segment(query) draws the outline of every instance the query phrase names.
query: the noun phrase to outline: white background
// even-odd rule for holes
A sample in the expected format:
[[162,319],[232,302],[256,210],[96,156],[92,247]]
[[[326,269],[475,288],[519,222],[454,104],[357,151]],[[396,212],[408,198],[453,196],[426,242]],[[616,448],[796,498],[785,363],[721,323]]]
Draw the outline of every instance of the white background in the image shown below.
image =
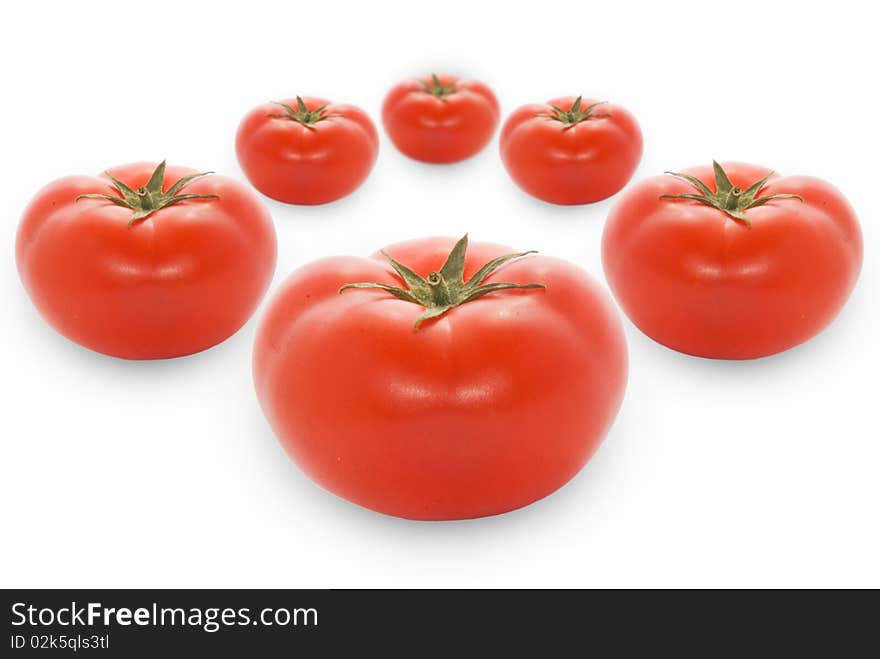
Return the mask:
[[[301,587],[424,586],[880,586],[878,382],[878,120],[876,16],[869,4],[842,2],[485,3],[469,2],[184,3],[12,3],[5,7],[0,39],[4,100],[0,109],[0,211],[3,249],[0,395],[0,586]],[[94,354],[61,338],[40,319],[20,285],[14,265],[13,238],[22,208],[41,185],[66,174],[98,172],[115,163],[159,159],[241,177],[232,146],[239,118],[255,104],[297,93],[359,104],[377,120],[383,94],[398,80],[433,70],[481,78],[495,89],[505,115],[522,103],[580,93],[621,103],[641,121],[647,150],[635,179],[716,159],[750,161],[831,180],[848,196],[863,221],[866,259],[859,285],[837,321],[816,340],[776,357],[738,364],[687,357],[658,346],[626,322],[632,369],[623,409],[600,451],[578,477],[556,494],[525,509],[495,518],[455,523],[416,523],[383,516],[341,501],[309,482],[284,455],[258,409],[249,374],[254,319],[229,341],[200,355],[168,361],[131,363]],[[554,207],[525,196],[508,181],[494,143],[476,158],[454,166],[424,166],[400,156],[382,133],[380,160],[366,184],[349,198],[321,208],[295,207],[267,201],[276,222],[280,251],[275,283],[306,261],[331,254],[365,254],[391,242],[426,235],[463,234],[568,258],[601,279],[599,240],[611,201],[583,207]]]

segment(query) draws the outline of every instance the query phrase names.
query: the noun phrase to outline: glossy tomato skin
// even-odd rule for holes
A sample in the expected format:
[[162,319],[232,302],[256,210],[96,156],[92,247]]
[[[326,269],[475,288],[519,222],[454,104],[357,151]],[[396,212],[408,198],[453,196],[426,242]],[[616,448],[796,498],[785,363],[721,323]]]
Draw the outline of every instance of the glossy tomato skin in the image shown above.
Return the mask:
[[[51,326],[70,340],[98,352],[127,359],[155,359],[175,357],[198,352],[223,341],[237,331],[253,313],[275,272],[276,240],[272,220],[264,205],[247,187],[230,178],[210,174],[187,185],[184,192],[204,195],[217,194],[217,199],[193,199],[169,206],[128,227],[132,211],[98,199],[75,200],[80,194],[103,193],[118,196],[109,179],[104,176],[72,176],[55,181],[39,191],[25,211],[17,234],[16,257],[21,280],[38,310]],[[112,168],[108,172],[133,188],[144,185],[157,164],[139,163]],[[163,189],[196,170],[168,165]]]
[[[838,189],[821,180],[804,176],[773,176],[760,194],[798,194],[804,199],[777,199],[746,211],[751,228],[714,208],[690,200],[660,199],[661,195],[694,192],[687,183],[667,175],[649,178],[632,187],[612,209],[605,228],[602,245],[604,268],[613,293],[630,319],[647,335],[666,346],[688,354],[717,359],[751,359],[778,353],[812,338],[831,322],[847,299],[856,282],[862,262],[862,237],[855,213]],[[745,188],[770,173],[768,168],[741,163],[722,164],[733,184]],[[697,167],[687,170],[714,190],[712,167]]]
[[[284,108],[274,103],[265,103],[251,110],[240,123],[236,139],[236,152],[243,171],[252,185],[262,193],[276,200],[290,204],[313,205],[328,203],[349,195],[366,180],[376,161],[379,144],[377,131],[372,121],[364,111],[354,105],[329,103],[326,99],[307,97],[302,99],[311,111],[324,106],[327,118],[307,126],[282,116]],[[291,107],[297,107],[296,98],[281,101]]]
[[[611,196],[623,188],[633,175],[640,161],[643,149],[642,133],[636,120],[624,107],[609,103],[597,106],[596,113],[607,115],[588,119],[569,127],[547,116],[553,112],[552,104],[568,111],[576,101],[576,97],[563,97],[541,104],[526,105],[513,112],[504,123],[500,137],[500,152],[503,163],[514,182],[527,193],[546,202],[563,205],[575,205],[596,202]],[[583,108],[598,101],[582,99]]]
[[492,138],[500,118],[500,108],[494,93],[484,84],[476,81],[462,80],[450,75],[439,75],[438,79],[442,85],[454,84],[456,92],[442,98],[425,91],[425,86],[432,84],[430,78],[405,81],[392,88],[385,98],[382,109],[383,124],[391,140],[398,150],[413,159],[430,163],[453,163],[472,157],[482,150]]
[[[544,283],[547,289],[500,291],[464,304],[414,330],[413,325],[423,308],[376,290],[339,290],[345,283],[369,281],[401,286],[400,280],[378,253],[370,258],[337,257],[317,261],[291,274],[272,300],[258,330],[254,354],[254,379],[261,406],[288,454],[314,481],[345,499],[386,514],[418,520],[450,520],[493,515],[524,506],[555,491],[576,474],[594,452],[615,416],[624,394],[627,366],[625,341],[617,314],[606,294],[581,270],[564,261],[536,255],[508,263],[486,281]],[[455,240],[434,237],[391,246],[385,251],[423,275],[439,269]],[[512,250],[492,244],[472,242],[466,263],[465,279],[486,261]]]

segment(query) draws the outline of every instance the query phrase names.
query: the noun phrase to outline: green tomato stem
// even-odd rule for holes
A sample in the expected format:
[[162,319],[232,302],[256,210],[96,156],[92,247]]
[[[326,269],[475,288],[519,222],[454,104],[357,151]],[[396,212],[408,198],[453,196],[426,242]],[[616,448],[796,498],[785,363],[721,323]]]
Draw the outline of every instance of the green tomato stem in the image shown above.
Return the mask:
[[408,267],[400,263],[384,252],[382,253],[404,282],[406,288],[371,282],[365,282],[346,284],[338,290],[377,288],[383,290],[400,299],[424,307],[425,311],[415,322],[414,329],[418,330],[422,322],[430,318],[439,317],[451,309],[495,291],[507,289],[544,289],[545,285],[535,283],[527,284],[503,283],[483,284],[484,280],[502,265],[513,259],[534,253],[534,251],[509,254],[498,257],[483,265],[469,280],[465,281],[463,276],[468,239],[466,234],[456,243],[441,269],[423,278]]
[[219,195],[178,194],[186,185],[198,178],[212,174],[213,172],[198,173],[181,178],[165,191],[162,190],[167,162],[162,161],[153,172],[147,184],[134,190],[123,182],[106,172],[120,196],[99,193],[79,195],[75,200],[88,199],[103,199],[116,205],[130,209],[133,213],[128,223],[129,228],[135,223],[148,217],[157,211],[185,200],[196,199],[217,199]]
[[682,173],[668,172],[665,173],[687,182],[697,189],[698,194],[661,195],[660,199],[684,199],[698,202],[720,210],[733,219],[751,228],[751,221],[745,216],[745,211],[751,208],[763,205],[774,199],[794,199],[804,202],[803,198],[796,194],[781,193],[760,197],[759,193],[772,176],[773,172],[751,185],[745,190],[738,186],[734,186],[719,162],[713,161],[713,166],[715,181],[715,191],[711,190],[708,186],[694,176]]

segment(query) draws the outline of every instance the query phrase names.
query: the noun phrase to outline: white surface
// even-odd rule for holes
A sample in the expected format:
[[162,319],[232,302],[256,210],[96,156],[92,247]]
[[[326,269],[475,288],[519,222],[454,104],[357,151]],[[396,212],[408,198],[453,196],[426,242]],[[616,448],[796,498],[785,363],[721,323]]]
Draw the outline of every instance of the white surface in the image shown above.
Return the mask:
[[[438,586],[880,586],[878,358],[877,106],[875,21],[865,3],[591,3],[552,5],[453,2],[383,6],[378,3],[243,3],[57,3],[52,10],[27,2],[6,6],[0,47],[5,95],[0,126],[3,233],[0,452],[0,586],[242,586],[267,587]],[[232,144],[239,117],[261,101],[300,93],[360,104],[377,120],[383,95],[399,78],[443,70],[483,79],[496,90],[505,115],[521,104],[577,92],[620,102],[637,115],[645,135],[646,153],[636,178],[717,159],[739,159],[829,179],[849,197],[863,222],[866,259],[860,282],[841,316],[826,333],[787,354],[748,363],[727,363],[686,357],[654,344],[626,322],[632,367],[624,407],[603,446],[582,474],[555,495],[513,514],[462,523],[414,523],[382,516],[337,499],[309,482],[284,455],[259,411],[249,376],[254,322],[210,352],[176,360],[141,364],[103,357],[69,343],[42,322],[19,284],[13,257],[14,232],[21,210],[39,186],[68,173],[97,173],[111,164],[157,158],[241,177]],[[568,258],[601,279],[599,240],[609,201],[586,207],[554,207],[525,196],[506,178],[494,143],[472,161],[448,167],[416,164],[397,153],[382,132],[381,156],[368,182],[351,197],[326,207],[302,208],[270,202],[281,247],[274,286],[295,267],[326,254],[366,254],[389,242],[432,234],[463,234]]]

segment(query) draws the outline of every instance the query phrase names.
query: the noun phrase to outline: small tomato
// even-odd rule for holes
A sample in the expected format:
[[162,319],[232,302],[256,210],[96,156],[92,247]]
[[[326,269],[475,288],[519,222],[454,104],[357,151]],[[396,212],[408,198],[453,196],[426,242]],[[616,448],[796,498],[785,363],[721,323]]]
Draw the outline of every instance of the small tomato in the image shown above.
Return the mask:
[[430,163],[452,163],[474,156],[488,144],[499,122],[500,109],[493,92],[483,83],[459,79],[448,75],[433,75],[429,77],[402,82],[394,87],[386,96],[382,109],[383,124],[391,140],[400,151],[411,158]]
[[632,115],[621,106],[577,97],[567,97],[540,104],[526,105],[513,112],[503,126],[500,138],[501,159],[513,181],[526,192],[544,201],[567,205],[591,203],[607,198],[622,189],[632,176],[641,158],[643,143],[640,128]]
[[251,184],[265,195],[282,202],[305,205],[323,204],[342,198],[357,189],[369,175],[378,155],[378,135],[373,123],[364,111],[352,105],[334,104],[322,99],[297,97],[285,101],[260,105],[246,115],[239,126],[236,139],[236,151],[240,165]]

